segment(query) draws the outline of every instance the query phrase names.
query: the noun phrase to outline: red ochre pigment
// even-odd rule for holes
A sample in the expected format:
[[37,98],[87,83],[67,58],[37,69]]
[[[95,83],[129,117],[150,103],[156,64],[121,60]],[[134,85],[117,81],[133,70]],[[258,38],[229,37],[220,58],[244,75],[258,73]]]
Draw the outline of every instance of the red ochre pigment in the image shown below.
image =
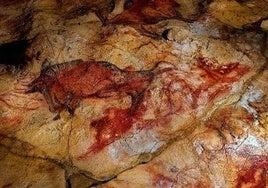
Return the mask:
[[[119,93],[124,92],[132,97],[132,106],[128,109],[124,109],[108,108],[100,119],[91,122],[91,126],[95,128],[96,132],[94,144],[90,146],[86,152],[77,158],[82,159],[87,158],[90,153],[95,153],[100,151],[105,147],[121,137],[138,121],[145,124],[151,123],[143,121],[142,117],[149,107],[147,101],[153,100],[150,94],[150,84],[155,78],[156,74],[166,73],[171,79],[167,85],[173,84],[175,82],[184,87],[177,91],[173,91],[167,86],[164,93],[167,99],[163,99],[162,103],[170,103],[170,113],[175,112],[172,106],[176,101],[176,104],[181,103],[179,108],[175,109],[176,113],[183,113],[190,108],[195,109],[198,105],[194,104],[201,96],[202,92],[208,92],[208,103],[213,101],[217,96],[230,90],[230,85],[234,82],[238,81],[249,69],[247,66],[236,63],[232,63],[225,65],[219,65],[210,59],[198,58],[197,63],[191,70],[199,74],[195,79],[202,79],[203,81],[200,85],[196,86],[191,85],[191,77],[190,73],[174,68],[182,74],[188,74],[181,78],[169,69],[163,72],[159,71],[150,70],[146,71],[130,71],[122,70],[112,64],[105,62],[97,62],[93,61],[89,62],[77,61],[51,66],[41,71],[41,75],[31,83],[29,92],[39,91],[43,94],[49,106],[51,111],[60,113],[62,110],[66,109],[72,113],[78,105],[80,100],[91,97],[106,98],[111,96],[111,93]],[[159,122],[166,124],[170,122],[173,118],[158,117]],[[189,105],[185,96],[189,94],[193,95],[194,99]],[[207,91],[211,88],[215,88],[209,92]],[[189,77],[190,81],[184,80]],[[161,120],[168,119],[168,122]]]

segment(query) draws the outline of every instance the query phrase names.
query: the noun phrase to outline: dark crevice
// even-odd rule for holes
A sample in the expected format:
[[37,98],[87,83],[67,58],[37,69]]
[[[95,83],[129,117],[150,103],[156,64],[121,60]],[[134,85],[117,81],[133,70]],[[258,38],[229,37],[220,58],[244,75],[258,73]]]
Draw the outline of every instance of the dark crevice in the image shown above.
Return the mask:
[[23,69],[24,68],[26,64],[27,58],[25,55],[25,52],[27,48],[29,45],[29,41],[27,40],[22,40],[20,41],[16,41],[0,45],[0,64],[3,64],[8,66],[9,67],[14,67],[19,69]]
[[258,21],[252,23],[248,23],[242,26],[242,29],[246,31],[255,31],[262,32],[261,27],[260,27],[263,20],[264,19],[261,19],[257,20]]
[[27,2],[27,0],[0,0],[0,4],[3,6],[8,6],[17,5],[18,4]]
[[65,170],[65,178],[66,186],[64,187],[68,188],[72,188],[71,181],[69,176],[67,172]]
[[114,177],[110,177],[109,179],[101,181],[97,181],[93,183],[91,183],[93,184],[88,187],[86,188],[89,188],[103,185],[107,183],[112,180],[117,178],[117,176],[112,176]]
[[169,40],[168,37],[168,36],[170,29],[167,29],[163,31],[161,35],[163,39],[168,40]]
[[266,66],[267,68],[268,60],[268,52],[267,54],[268,50],[268,33],[264,32],[263,42],[261,46],[261,52],[264,57],[265,57],[266,61]]
[[130,8],[133,4],[133,0],[126,0],[124,4],[124,10],[126,10]]
[[85,6],[77,7],[79,8],[74,8],[74,9],[66,13],[65,19],[66,18],[67,19],[72,19],[82,16],[87,15],[91,10],[92,12],[92,7],[84,5]]

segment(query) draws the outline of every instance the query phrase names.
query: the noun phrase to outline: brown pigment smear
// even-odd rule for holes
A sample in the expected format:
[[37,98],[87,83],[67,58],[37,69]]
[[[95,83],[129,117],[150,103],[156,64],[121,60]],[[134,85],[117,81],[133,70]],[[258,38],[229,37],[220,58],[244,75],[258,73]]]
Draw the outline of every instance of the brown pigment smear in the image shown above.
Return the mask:
[[30,84],[29,87],[28,93],[35,92],[37,91],[43,94],[52,112],[60,113],[62,110],[66,109],[72,114],[77,106],[79,105],[80,100],[91,97],[104,98],[109,97],[115,93],[125,93],[131,96],[134,102],[148,86],[153,79],[154,75],[153,70],[143,71],[129,71],[123,70],[108,62],[101,62],[91,61],[89,62],[77,61],[65,63],[51,66],[46,68],[41,71],[41,75]]
[[126,10],[121,13],[110,20],[109,19],[108,23],[119,24],[151,24],[156,23],[161,20],[180,17],[179,16],[179,12],[175,9],[179,7],[179,5],[176,1],[172,0],[133,0],[133,4]]

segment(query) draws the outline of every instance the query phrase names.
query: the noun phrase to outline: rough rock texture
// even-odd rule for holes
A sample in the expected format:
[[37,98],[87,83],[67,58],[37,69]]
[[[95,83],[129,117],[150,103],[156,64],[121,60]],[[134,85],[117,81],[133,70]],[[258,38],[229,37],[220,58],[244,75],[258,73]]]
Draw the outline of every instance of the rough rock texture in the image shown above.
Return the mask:
[[266,175],[268,166],[267,159],[267,101],[267,91],[268,71],[265,71],[250,84],[245,92],[237,103],[220,107],[207,119],[200,122],[192,133],[173,142],[169,147],[158,156],[146,164],[140,165],[130,170],[123,172],[115,179],[99,187],[266,187],[268,180]]
[[194,1],[172,0],[126,1],[122,0],[108,1],[75,1],[45,0],[17,1],[0,0],[0,159],[0,167],[6,173],[0,173],[0,187],[88,187],[92,186],[109,187],[266,187],[268,182],[267,128],[268,92],[267,61],[268,55],[266,25],[268,1],[243,1],[217,0],[212,1],[198,0]]

